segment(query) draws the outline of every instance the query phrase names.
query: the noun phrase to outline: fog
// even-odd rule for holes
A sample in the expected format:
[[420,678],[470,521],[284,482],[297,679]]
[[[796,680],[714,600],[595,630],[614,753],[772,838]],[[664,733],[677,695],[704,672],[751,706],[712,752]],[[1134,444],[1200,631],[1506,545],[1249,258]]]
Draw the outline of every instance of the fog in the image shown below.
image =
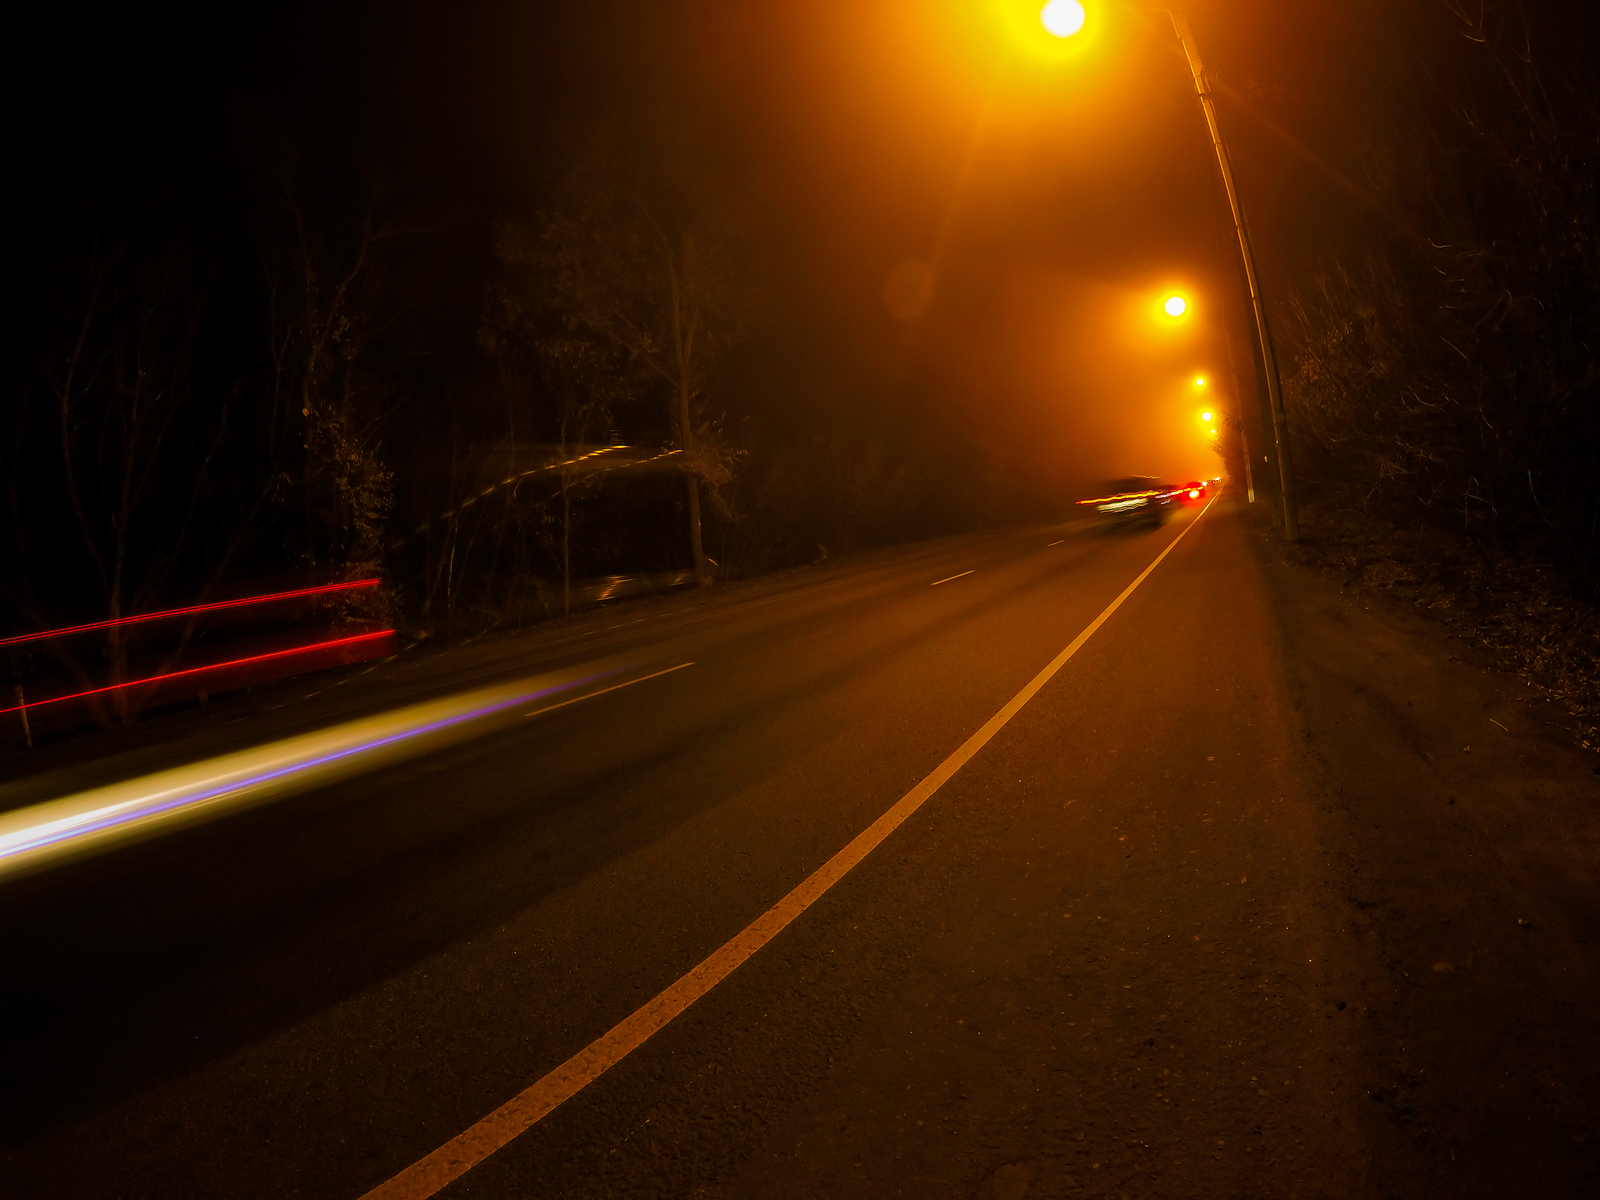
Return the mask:
[[[1232,233],[1187,69],[1166,25],[1120,16],[1085,49],[1064,56],[1039,45],[1032,8],[962,3],[843,3],[785,6],[722,2],[656,7],[617,5],[556,25],[520,7],[482,9],[395,86],[416,96],[419,74],[443,113],[441,133],[502,204],[536,191],[551,113],[597,113],[645,122],[661,140],[683,139],[733,181],[761,233],[771,310],[807,332],[809,351],[847,373],[870,369],[882,380],[881,402],[904,405],[907,382],[923,384],[906,420],[928,404],[960,414],[962,429],[1031,491],[1058,500],[1102,477],[1136,472],[1188,479],[1221,471],[1197,412],[1238,407],[1230,351],[1253,386]],[[932,283],[896,316],[890,283],[897,268],[920,270]],[[1173,287],[1190,297],[1190,319],[1177,329],[1150,317]],[[1203,398],[1188,383],[1197,375],[1215,384]]]
[[[1094,4],[1082,35],[1060,42],[1042,32],[1035,4],[998,0],[530,4],[485,0],[456,5],[251,4],[197,26],[175,14],[39,15],[17,153],[28,181],[17,286],[41,299],[20,317],[7,593],[17,624],[37,629],[210,595],[381,575],[389,608],[415,630],[453,628],[462,606],[498,621],[585,578],[731,576],[963,529],[1058,517],[1104,479],[1141,473],[1180,482],[1236,470],[1241,419],[1255,457],[1268,449],[1235,238],[1189,71],[1165,18]],[[1328,244],[1388,219],[1361,182],[1363,134],[1415,91],[1460,37],[1430,4],[1198,4],[1190,17],[1218,95],[1271,309],[1313,276]],[[694,363],[666,370],[663,279],[700,271]],[[127,361],[134,347],[162,349],[138,380],[87,367]],[[568,466],[604,443],[629,449],[578,480]],[[140,387],[160,398],[161,424],[129,423]],[[1161,306],[1176,294],[1188,307],[1176,321]]]
[[[727,3],[701,9],[694,34],[705,66],[703,105],[733,116],[753,184],[780,210],[802,252],[808,284],[847,319],[855,342],[893,379],[931,379],[937,398],[962,413],[965,429],[1034,491],[1060,499],[1098,477],[1131,473],[1191,478],[1220,471],[1190,381],[1200,375],[1233,393],[1224,338],[1243,318],[1220,190],[1185,65],[1165,27],[1127,20],[1076,54],[1059,55],[1023,21],[996,20],[995,5],[889,3],[816,5],[792,13]],[[926,302],[893,312],[891,278],[904,264],[919,264],[928,278]],[[1190,297],[1190,319],[1178,326],[1157,319],[1160,301],[1176,287]]]

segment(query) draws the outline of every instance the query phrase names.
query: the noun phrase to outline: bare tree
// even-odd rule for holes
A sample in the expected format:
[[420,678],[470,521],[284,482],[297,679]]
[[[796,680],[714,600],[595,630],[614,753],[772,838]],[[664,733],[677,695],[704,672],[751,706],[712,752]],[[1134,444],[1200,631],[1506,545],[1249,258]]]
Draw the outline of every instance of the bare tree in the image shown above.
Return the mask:
[[[197,342],[208,301],[206,255],[182,235],[170,231],[159,203],[93,210],[64,246],[58,270],[61,288],[43,351],[42,366],[19,399],[14,461],[8,472],[15,554],[6,596],[40,630],[58,624],[74,562],[86,563],[99,591],[104,619],[113,622],[154,605],[179,566],[195,571],[188,555],[202,525],[213,535],[198,591],[203,602],[247,539],[266,492],[259,487],[240,511],[218,514],[214,471],[229,431],[229,415],[238,389],[198,396],[194,375]],[[124,626],[111,624],[104,646],[111,686],[127,683],[131,640]],[[62,645],[53,651],[83,686],[97,675]],[[112,713],[124,722],[133,716],[126,691],[111,692]],[[194,630],[191,622],[168,657],[175,657]],[[59,499],[67,519],[46,510]],[[40,452],[53,441],[54,461]]]
[[1452,8],[1461,35],[1460,77],[1443,84],[1431,105],[1396,122],[1369,154],[1369,171],[1384,221],[1293,298],[1283,330],[1296,368],[1285,382],[1300,445],[1319,492],[1415,528],[1420,522],[1560,561],[1592,596],[1600,541],[1600,504],[1593,482],[1600,469],[1600,421],[1594,348],[1600,333],[1600,167],[1600,115],[1580,57],[1563,63],[1557,41],[1535,38],[1516,14],[1474,6]]
[[666,392],[669,424],[683,457],[690,544],[697,575],[703,584],[713,578],[703,540],[702,485],[715,493],[731,479],[732,457],[702,406],[706,385],[723,353],[748,335],[752,295],[713,205],[683,189],[654,188],[631,166],[613,132],[591,129],[558,178],[551,202],[531,228],[508,227],[499,245],[501,264],[553,313],[570,345],[597,357],[593,364],[638,393],[634,370],[641,367]]
[[378,224],[376,189],[370,189],[364,206],[344,225],[312,210],[285,169],[278,172],[281,205],[261,238],[263,269],[269,293],[274,443],[298,434],[298,480],[280,471],[280,501],[298,492],[299,557],[307,570],[333,572],[349,579],[379,569],[388,518],[393,506],[393,474],[384,462],[380,436],[388,398],[379,375],[368,368],[369,352],[398,307],[379,277],[379,256],[386,245],[409,230]]
[[496,258],[502,270],[493,285],[480,329],[480,343],[497,360],[509,410],[547,398],[553,409],[559,506],[557,554],[563,582],[562,613],[571,611],[573,493],[578,481],[594,482],[594,473],[574,474],[574,450],[601,437],[615,437],[619,412],[646,384],[630,348],[587,328],[575,313],[561,304],[571,290],[550,285],[573,266],[559,240],[548,237],[549,229],[531,231],[515,223],[501,222],[496,239]]

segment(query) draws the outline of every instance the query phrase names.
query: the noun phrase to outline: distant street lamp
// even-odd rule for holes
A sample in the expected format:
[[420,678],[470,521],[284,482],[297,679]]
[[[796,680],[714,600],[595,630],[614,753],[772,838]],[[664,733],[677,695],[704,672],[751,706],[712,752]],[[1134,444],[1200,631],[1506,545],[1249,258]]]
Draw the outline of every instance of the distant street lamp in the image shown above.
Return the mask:
[[[1243,462],[1246,480],[1246,490],[1248,501],[1252,505],[1255,501],[1252,469],[1247,435],[1244,422],[1241,418],[1237,423],[1239,429]],[[1213,438],[1218,437],[1220,432],[1219,424],[1212,424],[1215,414],[1209,410],[1205,410],[1200,413],[1201,420],[1208,424],[1208,431]],[[1206,379],[1202,376],[1194,378],[1193,385],[1196,389],[1203,389],[1206,385]]]
[[1186,301],[1180,296],[1174,295],[1168,297],[1163,304],[1163,309],[1170,317],[1178,317],[1183,315],[1187,308]]
[[[1265,374],[1273,435],[1277,454],[1285,536],[1290,542],[1298,541],[1298,518],[1279,374],[1260,291],[1253,248],[1233,176],[1231,160],[1221,135],[1211,91],[1186,16],[1182,10],[1154,10],[1167,12],[1185,54],[1201,104],[1227,197],[1243,262],[1249,305]],[[1072,37],[1084,27],[1084,8],[1074,0],[1049,0],[1040,11],[1040,20],[1047,32],[1058,38]],[[1165,310],[1172,316],[1181,315],[1185,307],[1180,297],[1170,297]],[[1075,13],[1075,21],[1067,19]]]

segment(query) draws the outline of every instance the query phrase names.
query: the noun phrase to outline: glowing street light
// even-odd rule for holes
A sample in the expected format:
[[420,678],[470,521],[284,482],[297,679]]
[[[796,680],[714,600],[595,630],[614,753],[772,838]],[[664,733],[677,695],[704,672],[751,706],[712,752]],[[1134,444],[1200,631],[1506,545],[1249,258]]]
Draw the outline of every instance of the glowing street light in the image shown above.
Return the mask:
[[1194,386],[1197,388],[1202,388],[1206,386],[1206,381],[1204,377],[1197,377],[1194,381]]
[[[1221,135],[1211,89],[1185,14],[1177,10],[1166,10],[1184,52],[1199,99],[1227,197],[1242,260],[1249,304],[1264,368],[1269,413],[1276,447],[1285,536],[1288,541],[1298,541],[1298,515],[1278,368],[1267,324],[1251,242],[1232,172],[1230,156]],[[1040,21],[1046,31],[1058,38],[1072,37],[1083,28],[1086,13],[1080,0],[1048,0],[1040,10]],[[1186,307],[1181,297],[1171,296],[1163,306],[1169,317],[1181,317]]]
[[1208,410],[1201,413],[1201,418],[1203,422],[1209,423],[1213,421],[1214,414]]
[[1080,32],[1085,22],[1085,11],[1082,4],[1075,0],[1049,0],[1040,11],[1040,22],[1048,32],[1058,38],[1070,37]]

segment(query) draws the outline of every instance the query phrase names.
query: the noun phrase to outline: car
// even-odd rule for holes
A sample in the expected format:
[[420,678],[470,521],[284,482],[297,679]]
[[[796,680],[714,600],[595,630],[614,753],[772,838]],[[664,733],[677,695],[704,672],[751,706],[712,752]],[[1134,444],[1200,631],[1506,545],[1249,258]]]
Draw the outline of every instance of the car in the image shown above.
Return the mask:
[[1099,495],[1076,502],[1082,506],[1091,507],[1110,528],[1144,527],[1157,527],[1167,518],[1175,501],[1177,489],[1151,476],[1131,476],[1110,481],[1097,490]]
[[1207,495],[1207,484],[1203,481],[1191,481],[1178,490],[1178,499],[1183,503],[1197,503],[1204,500]]

